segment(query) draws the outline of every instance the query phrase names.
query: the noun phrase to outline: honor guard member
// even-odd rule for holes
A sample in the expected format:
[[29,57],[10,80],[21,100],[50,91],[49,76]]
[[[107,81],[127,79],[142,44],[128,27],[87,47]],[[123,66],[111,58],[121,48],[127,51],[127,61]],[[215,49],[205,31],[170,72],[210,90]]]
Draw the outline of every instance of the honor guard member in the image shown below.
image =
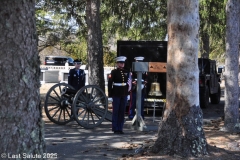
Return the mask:
[[75,68],[71,69],[70,70],[68,76],[68,84],[75,88],[77,90],[81,89],[84,85],[85,87],[85,75],[86,75],[84,71],[85,70],[80,69],[80,67],[82,63],[81,59],[79,60],[80,59],[76,59],[75,61],[74,59]]
[[[132,86],[130,96],[129,113],[128,119],[129,118],[131,120],[133,119],[135,115],[136,103],[136,98],[137,94],[136,90],[137,86],[137,72],[133,72],[132,75]],[[144,100],[146,92],[147,75],[147,72],[143,72],[142,74],[142,78],[141,82],[142,82],[141,88],[142,92],[141,99],[141,112],[140,110],[142,118],[144,119]],[[134,58],[136,62],[142,62],[144,59],[144,57],[136,57]]]
[[127,103],[127,98],[129,90],[128,80],[130,75],[130,73],[126,70],[124,68],[126,57],[122,56],[116,58],[116,62],[117,68],[111,71],[111,74],[109,75],[108,84],[108,96],[113,98],[113,105],[112,124],[112,130],[114,133],[115,134],[124,134],[123,130],[124,120],[125,111]]

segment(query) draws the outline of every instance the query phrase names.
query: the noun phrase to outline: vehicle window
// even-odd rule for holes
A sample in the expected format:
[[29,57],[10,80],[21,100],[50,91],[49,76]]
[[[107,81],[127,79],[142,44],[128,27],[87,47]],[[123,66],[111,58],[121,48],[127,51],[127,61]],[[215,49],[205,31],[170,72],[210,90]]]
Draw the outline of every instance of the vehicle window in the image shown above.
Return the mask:
[[69,58],[63,58],[63,62],[66,62],[68,59]]
[[62,58],[54,58],[55,61],[62,61]]
[[53,57],[45,57],[46,60],[53,60]]
[[68,58],[68,61],[71,63],[73,63],[74,60],[72,58]]

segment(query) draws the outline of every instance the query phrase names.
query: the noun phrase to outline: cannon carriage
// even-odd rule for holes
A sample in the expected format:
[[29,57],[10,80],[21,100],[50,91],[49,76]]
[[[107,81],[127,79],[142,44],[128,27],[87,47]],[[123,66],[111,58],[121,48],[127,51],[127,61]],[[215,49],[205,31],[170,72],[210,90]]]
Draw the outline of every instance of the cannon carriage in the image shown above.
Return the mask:
[[88,129],[96,127],[100,125],[105,119],[111,122],[112,118],[112,113],[108,109],[108,99],[104,92],[98,86],[94,85],[88,85],[83,87],[78,91],[74,89],[71,85],[64,83],[58,83],[51,87],[47,93],[44,105],[46,115],[52,122],[60,125],[64,125],[74,120],[81,126]]

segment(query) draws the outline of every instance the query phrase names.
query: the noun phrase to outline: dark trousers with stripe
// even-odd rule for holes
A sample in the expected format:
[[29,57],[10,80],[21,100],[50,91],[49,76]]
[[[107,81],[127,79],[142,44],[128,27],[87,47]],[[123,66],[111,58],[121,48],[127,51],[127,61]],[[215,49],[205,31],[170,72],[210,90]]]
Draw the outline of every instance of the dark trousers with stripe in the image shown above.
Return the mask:
[[127,101],[127,96],[122,96],[118,97],[114,96],[112,97],[113,101],[113,106],[112,123],[112,131],[123,131],[124,119],[125,112]]

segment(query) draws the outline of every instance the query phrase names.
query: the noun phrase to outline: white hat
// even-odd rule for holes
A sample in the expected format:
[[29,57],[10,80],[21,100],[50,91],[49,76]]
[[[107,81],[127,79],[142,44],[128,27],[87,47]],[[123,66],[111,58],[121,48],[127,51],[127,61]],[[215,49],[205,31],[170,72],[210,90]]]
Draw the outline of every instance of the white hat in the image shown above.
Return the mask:
[[128,59],[124,56],[120,56],[116,58],[115,57],[116,62],[125,62],[126,59]]
[[144,57],[135,57],[134,59],[137,61],[143,61],[144,59]]

